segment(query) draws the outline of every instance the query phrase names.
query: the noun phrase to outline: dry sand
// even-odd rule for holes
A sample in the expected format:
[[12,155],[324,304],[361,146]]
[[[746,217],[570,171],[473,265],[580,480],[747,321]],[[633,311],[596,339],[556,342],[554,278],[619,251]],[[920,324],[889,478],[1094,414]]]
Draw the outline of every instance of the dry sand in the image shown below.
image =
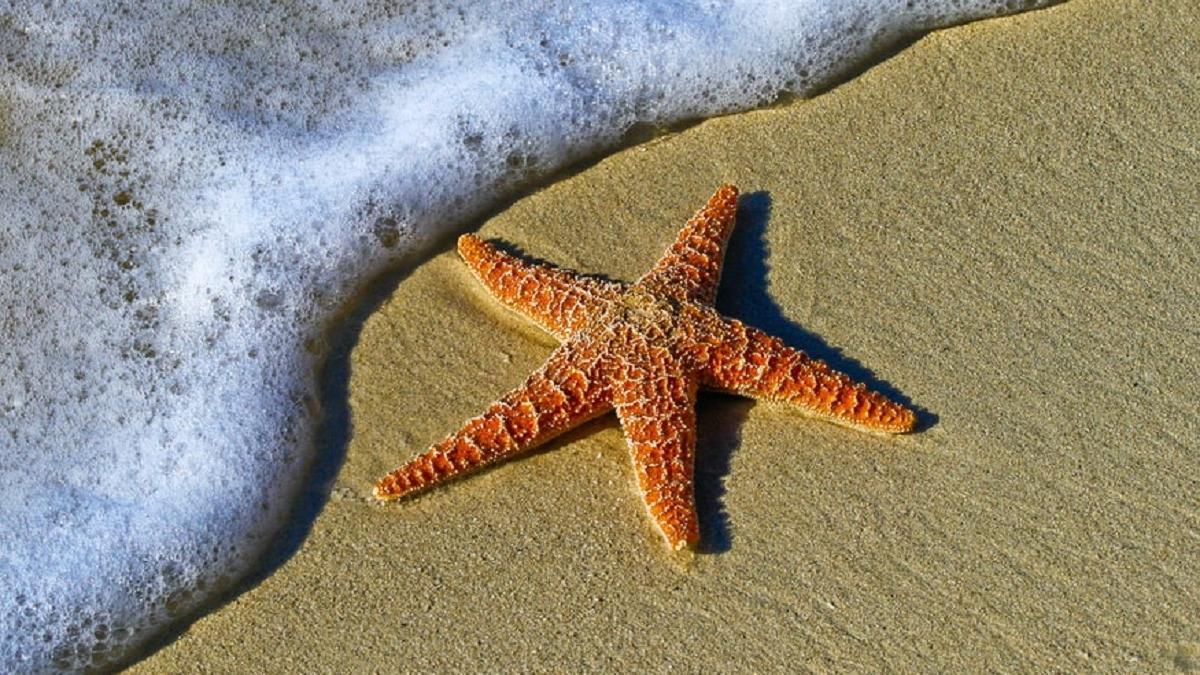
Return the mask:
[[746,192],[719,303],[721,310],[773,332],[925,410],[927,429],[899,438],[875,437],[727,396],[700,400],[699,495],[707,550],[687,560],[669,554],[642,513],[622,435],[611,417],[596,421],[539,452],[412,501],[383,509],[368,499],[371,482],[515,385],[548,354],[555,342],[491,301],[449,249],[409,273],[361,330],[348,391],[354,431],[332,496],[297,553],[264,581],[207,616],[134,669],[140,672],[666,669],[773,670],[1200,669],[1200,300],[1200,14],[1193,3],[1076,0],[1052,9],[941,31],[815,100],[712,121],[619,154],[513,205],[479,230],[539,258],[628,280],[643,272],[718,183],[733,180]]

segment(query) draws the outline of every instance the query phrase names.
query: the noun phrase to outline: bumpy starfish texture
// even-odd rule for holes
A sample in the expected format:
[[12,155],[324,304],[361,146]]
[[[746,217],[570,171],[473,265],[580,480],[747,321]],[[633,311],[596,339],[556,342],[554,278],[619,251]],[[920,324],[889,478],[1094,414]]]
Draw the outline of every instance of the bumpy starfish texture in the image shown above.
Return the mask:
[[470,234],[459,238],[458,251],[482,284],[503,304],[532,320],[563,342],[527,380],[446,438],[380,480],[374,492],[381,501],[414,494],[471,471],[517,455],[601,414],[615,409],[628,441],[642,498],[653,520],[673,550],[693,545],[700,539],[692,489],[696,438],[694,403],[700,387],[793,405],[802,412],[862,430],[891,433],[911,432],[916,414],[768,334],[719,314],[713,307],[727,241],[736,219],[737,189],[727,184],[691,219],[652,270],[632,285],[596,279],[544,264],[531,264],[502,252]]

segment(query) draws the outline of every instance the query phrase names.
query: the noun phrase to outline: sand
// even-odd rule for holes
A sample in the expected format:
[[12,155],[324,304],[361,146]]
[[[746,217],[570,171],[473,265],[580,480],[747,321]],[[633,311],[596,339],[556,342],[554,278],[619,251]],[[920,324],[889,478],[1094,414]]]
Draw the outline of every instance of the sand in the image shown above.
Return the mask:
[[371,482],[519,383],[554,348],[554,340],[492,302],[449,248],[400,277],[363,325],[351,357],[347,399],[353,428],[330,496],[296,553],[235,599],[202,618],[133,669],[137,672],[346,672],[436,670],[778,670],[1200,669],[1200,380],[1200,49],[1200,13],[1193,3],[1075,0],[1051,9],[939,31],[814,100],[710,121],[612,156],[515,203],[478,229],[535,257],[629,281],[641,274],[719,182],[735,181],[745,193],[718,307],[771,332],[921,409],[926,424],[919,433],[897,438],[862,434],[733,397],[705,395],[700,401],[699,498],[705,547],[690,558],[668,553],[637,500],[625,444],[613,417],[599,419],[536,453],[412,501],[381,508],[369,498]]

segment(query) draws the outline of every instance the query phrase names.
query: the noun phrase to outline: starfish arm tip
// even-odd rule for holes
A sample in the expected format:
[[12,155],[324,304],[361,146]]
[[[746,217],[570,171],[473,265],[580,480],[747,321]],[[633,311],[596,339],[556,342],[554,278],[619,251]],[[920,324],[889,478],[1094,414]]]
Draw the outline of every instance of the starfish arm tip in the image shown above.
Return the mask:
[[698,544],[698,540],[681,539],[672,543],[671,544],[671,548],[676,552],[682,552],[693,553],[696,551]]
[[905,406],[897,404],[893,404],[896,409],[895,416],[887,421],[881,426],[881,430],[890,434],[905,434],[912,433],[916,429],[919,418],[915,411]]
[[399,495],[395,491],[385,484],[386,480],[382,480],[373,487],[372,493],[375,499],[382,502],[387,502],[396,501]]
[[872,415],[857,415],[833,412],[824,410],[814,413],[819,417],[824,417],[835,424],[867,432],[888,435],[898,435],[911,433],[916,429],[918,418],[914,411],[894,403],[887,401],[883,410],[876,409]]
[[460,254],[465,255],[468,250],[483,245],[483,241],[476,235],[472,233],[461,234],[457,241],[457,248]]

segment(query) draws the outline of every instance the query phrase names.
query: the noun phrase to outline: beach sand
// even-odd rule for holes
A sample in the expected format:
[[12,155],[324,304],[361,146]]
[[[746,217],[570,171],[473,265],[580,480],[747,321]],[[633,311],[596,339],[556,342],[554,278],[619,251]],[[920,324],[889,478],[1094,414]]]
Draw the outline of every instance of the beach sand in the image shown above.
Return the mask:
[[936,32],[816,99],[714,120],[616,154],[517,202],[478,230],[533,257],[629,281],[642,274],[719,182],[735,182],[744,194],[718,307],[921,409],[925,428],[902,438],[863,434],[732,396],[701,395],[697,483],[705,548],[691,557],[669,554],[637,499],[625,442],[612,415],[588,424],[542,450],[411,501],[382,508],[369,497],[372,481],[472,417],[540,364],[556,342],[492,301],[449,247],[405,275],[364,326],[350,360],[349,405],[353,430],[332,494],[297,553],[259,583],[206,616],[134,668],[135,672],[358,672],[432,670],[911,670],[1200,668],[1200,310],[1200,13],[1193,3],[1076,0],[1050,9]]

